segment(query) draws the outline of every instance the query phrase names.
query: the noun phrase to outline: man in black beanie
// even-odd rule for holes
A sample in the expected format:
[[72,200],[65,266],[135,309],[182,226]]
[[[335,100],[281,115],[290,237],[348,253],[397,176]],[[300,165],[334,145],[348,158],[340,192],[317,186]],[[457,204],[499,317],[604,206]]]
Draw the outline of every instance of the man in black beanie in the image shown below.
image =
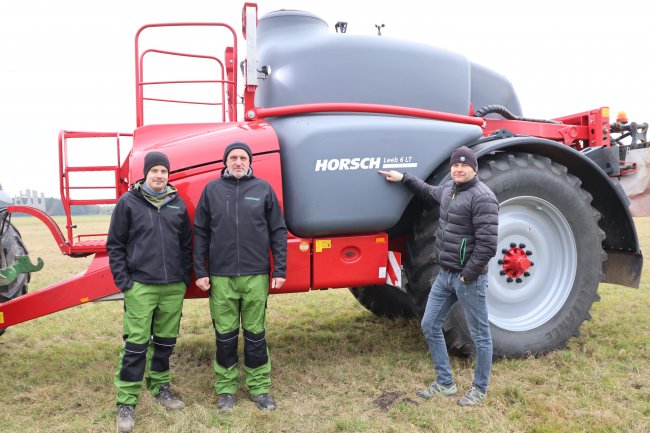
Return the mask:
[[145,155],[144,162],[144,179],[135,183],[132,189],[122,196],[116,205],[112,215],[107,242],[109,262],[116,286],[124,293],[123,346],[120,351],[118,367],[114,377],[114,383],[118,389],[117,398],[118,411],[117,422],[119,432],[131,432],[134,428],[136,404],[141,391],[145,370],[147,370],[146,385],[150,392],[163,407],[172,410],[183,409],[184,403],[172,395],[170,383],[169,359],[177,339],[183,301],[187,286],[191,281],[192,229],[186,206],[175,188],[168,184],[170,165],[168,157],[163,152],[153,151]]
[[418,396],[426,399],[436,396],[454,396],[458,392],[453,380],[442,327],[448,312],[457,300],[462,305],[476,352],[474,379],[473,385],[458,402],[461,406],[473,406],[485,399],[490,375],[493,349],[489,325],[486,299],[487,285],[487,264],[496,253],[498,229],[498,202],[494,194],[477,176],[478,165],[475,153],[463,145],[454,151],[450,159],[450,170],[451,180],[441,185],[433,186],[412,175],[395,171],[378,171],[390,182],[401,182],[420,199],[429,204],[440,205],[439,219],[434,248],[434,260],[439,264],[440,269],[430,291],[421,326],[427,341],[437,377],[428,388],[416,392]]
[[[215,390],[218,396],[217,409],[223,411],[232,409],[235,405],[239,374],[237,349],[240,324],[243,329],[244,343],[244,369],[250,397],[261,410],[275,410],[276,403],[269,393],[271,382],[271,364],[265,336],[266,303],[269,287],[269,273],[271,288],[281,288],[286,277],[287,231],[279,202],[270,184],[254,176],[251,166],[253,156],[248,144],[235,142],[226,146],[223,157],[224,167],[219,178],[206,185],[197,206],[194,218],[194,266],[197,287],[205,291],[210,290],[210,310],[216,336],[216,355],[213,366],[216,375]],[[273,256],[272,272],[269,258],[269,250]]]

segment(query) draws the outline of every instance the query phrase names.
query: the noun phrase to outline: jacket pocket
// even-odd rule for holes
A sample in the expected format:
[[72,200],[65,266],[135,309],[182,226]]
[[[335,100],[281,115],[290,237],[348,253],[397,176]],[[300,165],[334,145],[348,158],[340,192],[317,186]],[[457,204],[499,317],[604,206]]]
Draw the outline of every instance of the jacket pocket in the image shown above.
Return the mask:
[[466,253],[467,237],[464,237],[461,242],[459,250],[459,256],[460,266],[464,266],[465,263]]

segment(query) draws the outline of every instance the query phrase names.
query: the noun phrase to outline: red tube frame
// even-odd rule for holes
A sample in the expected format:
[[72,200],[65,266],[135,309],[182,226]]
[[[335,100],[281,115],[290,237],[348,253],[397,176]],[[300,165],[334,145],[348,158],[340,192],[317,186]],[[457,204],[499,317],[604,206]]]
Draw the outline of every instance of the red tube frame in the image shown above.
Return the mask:
[[430,110],[407,107],[378,104],[354,103],[315,103],[268,108],[253,108],[246,113],[247,120],[253,120],[271,117],[286,116],[320,112],[351,112],[372,113],[397,115],[415,117],[469,124],[484,127],[486,123],[483,118],[474,117]]

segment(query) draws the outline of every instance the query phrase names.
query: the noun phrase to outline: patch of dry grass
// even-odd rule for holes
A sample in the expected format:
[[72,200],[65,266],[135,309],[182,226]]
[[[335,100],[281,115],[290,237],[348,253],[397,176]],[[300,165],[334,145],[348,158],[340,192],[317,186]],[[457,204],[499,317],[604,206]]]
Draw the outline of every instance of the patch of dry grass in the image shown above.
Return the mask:
[[[646,265],[639,290],[604,284],[599,288],[603,300],[592,308],[593,320],[583,325],[580,338],[570,340],[569,348],[536,358],[495,362],[487,404],[467,410],[456,405],[455,398],[421,402],[413,392],[429,383],[434,374],[418,324],[412,321],[378,319],[357,304],[346,289],[270,297],[268,335],[273,367],[273,392],[279,403],[278,411],[267,414],[258,411],[242,390],[238,395],[239,403],[231,414],[216,414],[212,369],[214,341],[206,299],[186,301],[179,342],[172,359],[173,382],[188,406],[180,413],[165,413],[145,391],[138,406],[136,432],[274,432],[289,433],[334,432],[445,432],[468,431],[523,432],[650,432],[650,325],[646,315],[650,305],[650,270]],[[0,339],[0,432],[113,432],[115,412],[112,379],[121,340],[121,302],[107,302],[80,306],[12,327]],[[60,280],[85,269],[89,259],[71,259],[61,255],[41,223],[29,218],[14,218],[33,256],[40,255],[46,260],[46,269],[34,275],[32,289]],[[452,358],[452,364],[460,390],[469,388],[474,366],[466,359]],[[642,247],[650,248],[650,217],[636,220]],[[86,218],[84,232],[98,232],[107,225],[108,218]]]

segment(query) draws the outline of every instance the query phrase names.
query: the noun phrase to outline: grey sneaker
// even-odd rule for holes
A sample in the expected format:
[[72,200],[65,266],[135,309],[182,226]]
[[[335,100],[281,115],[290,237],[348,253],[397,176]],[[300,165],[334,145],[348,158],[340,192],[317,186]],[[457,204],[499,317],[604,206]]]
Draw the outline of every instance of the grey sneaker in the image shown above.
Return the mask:
[[260,410],[266,410],[270,411],[275,410],[276,406],[275,400],[267,393],[264,393],[259,395],[251,397],[251,400],[255,402],[257,406]]
[[473,406],[478,404],[482,402],[486,397],[486,393],[483,392],[473,385],[470,390],[462,397],[458,400],[458,404],[462,406]]
[[233,409],[235,405],[236,399],[234,394],[224,393],[225,394],[220,394],[218,399],[217,406],[217,410],[221,411],[225,411]]
[[456,395],[457,391],[457,388],[455,384],[451,384],[450,386],[445,386],[440,384],[436,381],[433,381],[430,386],[425,389],[416,391],[416,395],[421,398],[428,399],[436,395],[440,395],[450,397]]
[[171,391],[171,387],[169,383],[165,383],[160,386],[158,395],[155,398],[160,405],[167,409],[172,410],[179,410],[185,407],[183,402],[179,399],[173,396]]
[[129,433],[133,431],[135,422],[135,411],[133,406],[124,404],[117,404],[117,426],[118,432],[123,433]]

